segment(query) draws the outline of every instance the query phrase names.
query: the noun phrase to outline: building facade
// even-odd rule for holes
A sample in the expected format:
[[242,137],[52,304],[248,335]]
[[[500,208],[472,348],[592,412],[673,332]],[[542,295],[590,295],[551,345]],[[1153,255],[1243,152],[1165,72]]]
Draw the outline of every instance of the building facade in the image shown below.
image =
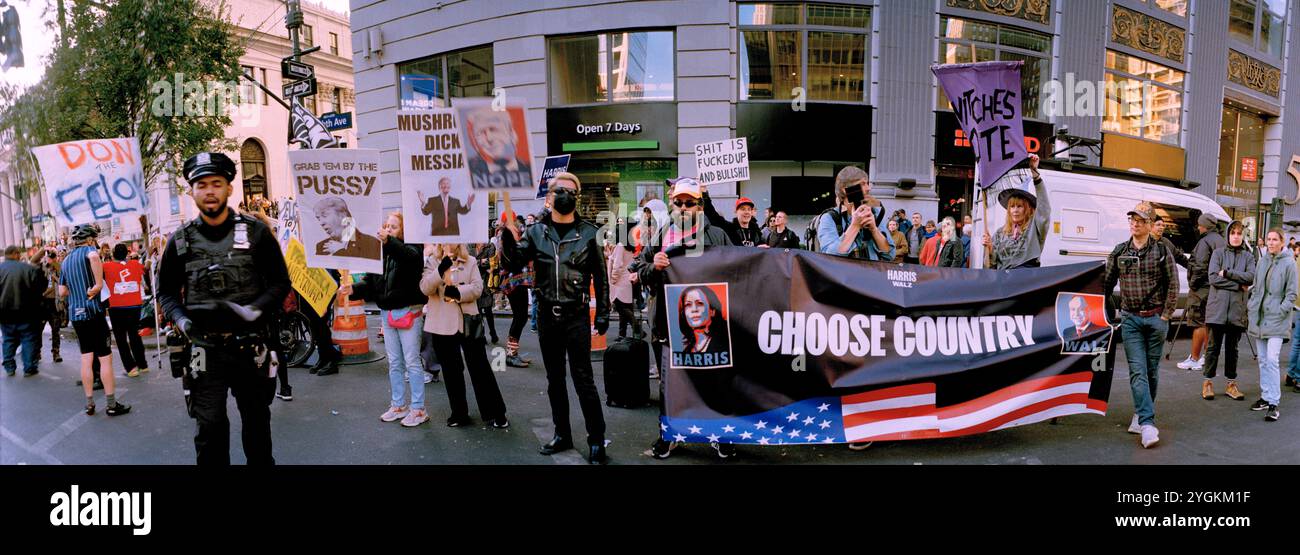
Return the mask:
[[[835,2],[757,2],[714,0],[597,1],[481,0],[435,3],[353,0],[351,7],[359,134],[366,147],[383,150],[385,204],[399,206],[395,113],[399,108],[444,103],[459,97],[505,95],[507,102],[525,104],[536,168],[547,155],[572,154],[571,170],[584,179],[584,210],[631,207],[664,193],[663,178],[694,174],[694,144],[736,137],[749,138],[751,180],[712,187],[719,211],[730,214],[737,195],[807,218],[833,202],[833,176],[843,165],[864,165],[886,207],[922,213],[926,219],[968,213],[972,202],[973,156],[929,67],[934,63],[1021,60],[1027,149],[1046,158],[1054,155],[1057,131],[1101,141],[1100,156],[1083,148],[1070,151],[1088,163],[1159,175],[1217,200],[1252,231],[1300,216],[1295,175],[1300,175],[1300,110],[1294,110],[1300,90],[1286,80],[1288,64],[1300,54],[1300,42],[1292,37],[1298,0],[1027,0],[1012,3],[983,0],[842,0]],[[1267,213],[1278,197],[1287,205],[1284,218]]]

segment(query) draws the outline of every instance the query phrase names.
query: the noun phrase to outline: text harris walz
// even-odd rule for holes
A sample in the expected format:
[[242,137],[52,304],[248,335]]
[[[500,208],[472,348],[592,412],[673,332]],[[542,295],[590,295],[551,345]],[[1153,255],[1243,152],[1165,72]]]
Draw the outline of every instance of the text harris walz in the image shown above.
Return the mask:
[[757,337],[760,351],[766,354],[797,355],[806,353],[817,357],[827,353],[840,357],[850,353],[857,357],[883,357],[889,355],[884,347],[886,339],[891,338],[895,353],[900,356],[922,356],[993,353],[1033,345],[1033,315],[1015,315],[964,317],[899,316],[893,320],[892,333],[885,315],[843,314],[827,315],[820,313],[766,311],[760,316]]
[[[982,124],[985,119],[1011,121],[1016,117],[1017,92],[998,88],[992,95],[976,95],[974,90],[968,90],[953,103],[953,110],[959,121]],[[986,153],[991,153],[1003,160],[1015,158],[1015,151],[1010,149],[1011,143],[1008,132],[1010,125],[1001,125],[994,127],[990,127],[981,132],[973,126],[966,134],[970,139],[977,159],[984,159]]]

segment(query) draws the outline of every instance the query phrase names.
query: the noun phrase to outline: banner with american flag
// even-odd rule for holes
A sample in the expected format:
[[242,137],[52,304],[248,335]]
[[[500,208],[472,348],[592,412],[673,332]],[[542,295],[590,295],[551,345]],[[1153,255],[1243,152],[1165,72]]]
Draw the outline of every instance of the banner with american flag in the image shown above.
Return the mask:
[[1108,358],[1113,327],[1106,314],[1099,263],[1002,271],[943,268],[860,261],[808,252],[721,247],[708,249],[706,256],[674,256],[663,297],[669,343],[664,373],[665,411],[659,433],[667,441],[779,445],[943,438],[989,432],[1073,414],[1106,414],[1112,374]]

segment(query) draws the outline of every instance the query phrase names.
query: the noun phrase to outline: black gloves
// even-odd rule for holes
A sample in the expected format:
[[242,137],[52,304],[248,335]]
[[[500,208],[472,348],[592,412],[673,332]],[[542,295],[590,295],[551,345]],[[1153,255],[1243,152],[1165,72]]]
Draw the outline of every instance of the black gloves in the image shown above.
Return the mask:
[[610,325],[609,317],[606,315],[596,316],[594,323],[595,329],[598,335],[605,335]]
[[443,276],[452,265],[452,260],[448,257],[444,256],[439,264],[438,268],[438,272],[439,276]]
[[459,301],[461,298],[460,292],[456,286],[449,285],[444,288],[444,297],[452,299]]
[[176,322],[176,326],[186,337],[190,337],[192,332],[193,326],[193,322],[188,318],[182,318]]

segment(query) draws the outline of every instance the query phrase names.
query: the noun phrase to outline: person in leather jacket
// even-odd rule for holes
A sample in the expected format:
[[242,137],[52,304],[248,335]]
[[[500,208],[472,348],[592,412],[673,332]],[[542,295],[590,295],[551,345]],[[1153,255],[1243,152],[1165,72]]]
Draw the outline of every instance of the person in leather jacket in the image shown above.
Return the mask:
[[[550,181],[547,204],[552,210],[537,223],[521,233],[513,217],[505,218],[509,231],[502,236],[502,258],[507,268],[514,272],[532,261],[536,277],[534,288],[539,307],[538,332],[547,378],[555,432],[553,439],[541,448],[541,454],[550,455],[573,448],[565,375],[565,360],[567,355],[588,434],[589,462],[596,465],[607,462],[604,444],[605,422],[590,360],[591,342],[589,300],[593,298],[588,287],[594,287],[596,333],[603,335],[609,327],[610,305],[600,227],[576,214],[577,196],[581,185],[576,175],[561,171]],[[507,195],[504,210],[511,212]]]

